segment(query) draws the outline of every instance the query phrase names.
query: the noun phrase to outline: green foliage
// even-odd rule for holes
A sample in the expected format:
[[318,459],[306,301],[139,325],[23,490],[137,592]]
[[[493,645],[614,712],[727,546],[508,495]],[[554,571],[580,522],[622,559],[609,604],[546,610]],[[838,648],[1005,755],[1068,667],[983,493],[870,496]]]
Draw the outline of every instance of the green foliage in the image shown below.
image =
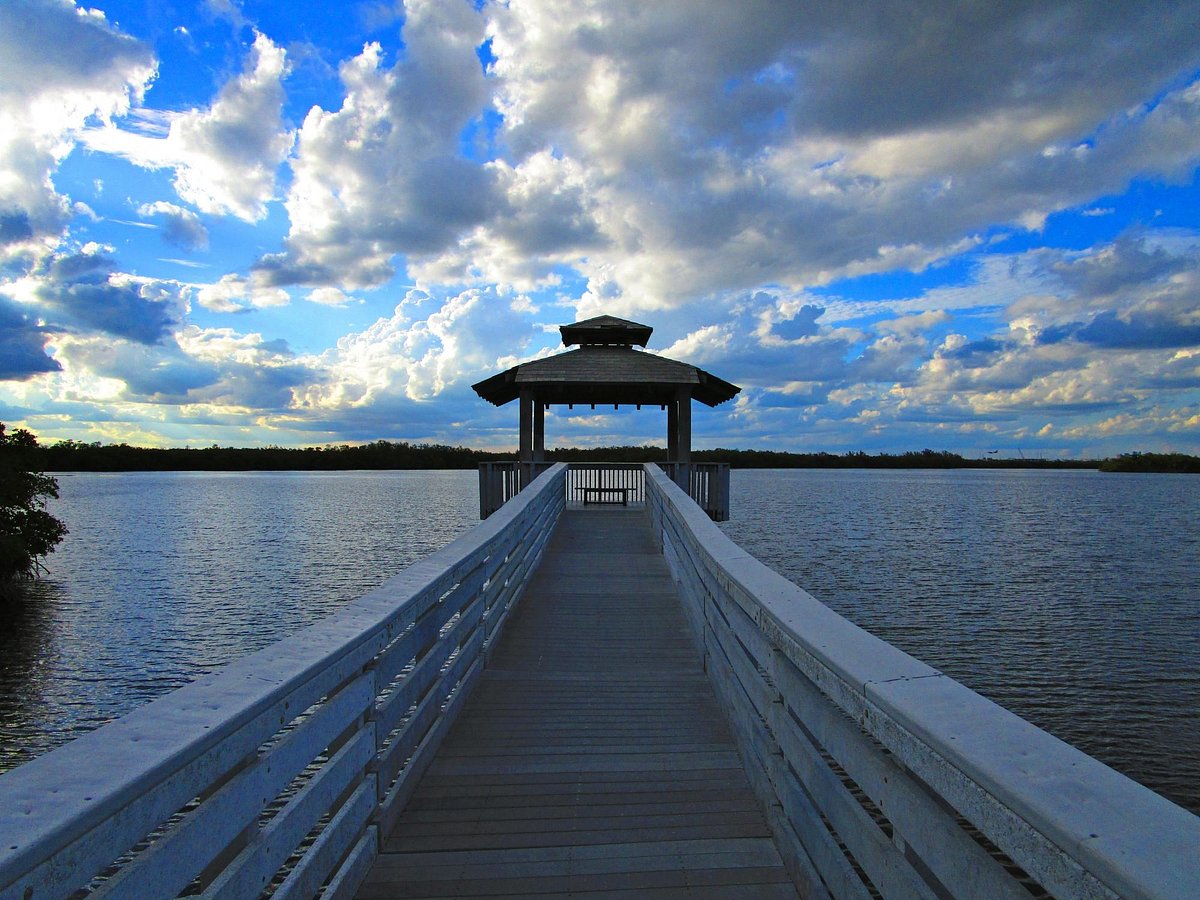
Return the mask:
[[107,445],[64,440],[38,450],[43,471],[284,471],[455,469],[472,469],[480,462],[514,458],[514,453],[492,453],[459,447],[378,440],[364,445],[339,445],[323,447],[287,448],[272,446],[253,448],[237,448],[214,446],[202,448],[142,448],[121,444]]
[[[367,444],[296,448],[277,447],[239,448],[214,446],[202,448],[140,448],[124,444],[106,445],[64,440],[51,446],[38,448],[38,469],[51,472],[94,471],[254,471],[473,469],[481,462],[513,460],[516,453],[473,450],[465,447],[378,440]],[[727,462],[735,468],[911,468],[935,469],[966,468],[1097,468],[1095,460],[966,458],[951,451],[927,449],[896,454],[852,451],[838,455],[826,452],[796,452],[726,449],[694,450],[691,457],[698,462]],[[562,447],[547,450],[548,462],[651,462],[668,461],[665,447],[648,446]]]
[[1171,473],[1200,473],[1200,457],[1192,456],[1181,453],[1144,453],[1135,452],[1123,454],[1117,457],[1104,460],[1099,467],[1102,472],[1148,472]]
[[67,532],[65,525],[45,510],[46,499],[58,497],[57,480],[35,470],[38,445],[35,436],[22,428],[8,434],[5,424],[0,423],[0,588],[16,581],[36,577],[40,558],[52,552]]

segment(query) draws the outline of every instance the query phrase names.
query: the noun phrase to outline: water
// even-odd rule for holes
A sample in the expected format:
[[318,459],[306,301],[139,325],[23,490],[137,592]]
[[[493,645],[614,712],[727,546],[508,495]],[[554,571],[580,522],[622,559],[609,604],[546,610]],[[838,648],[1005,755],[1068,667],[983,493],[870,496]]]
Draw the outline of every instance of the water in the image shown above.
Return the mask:
[[[732,521],[721,527],[749,551],[856,623],[1176,801],[1200,813],[1200,565],[1200,478],[1084,472],[966,471],[753,470],[732,472]],[[61,476],[57,511],[72,531],[49,561],[52,575],[26,592],[23,602],[0,609],[0,717],[0,770],[11,767],[319,618],[445,543],[477,522],[477,475],[473,472],[346,472],[338,473],[147,473]]]
[[69,525],[70,533],[47,562],[52,574],[26,591],[21,603],[0,606],[0,770],[17,765],[324,616],[449,541],[478,521],[475,472],[421,472],[76,474],[59,476],[60,498],[52,510]]
[[1085,471],[923,471],[797,470],[732,472],[732,520],[722,529],[751,553],[855,623],[1196,813],[1200,808],[1200,478],[1176,475],[1119,475]]

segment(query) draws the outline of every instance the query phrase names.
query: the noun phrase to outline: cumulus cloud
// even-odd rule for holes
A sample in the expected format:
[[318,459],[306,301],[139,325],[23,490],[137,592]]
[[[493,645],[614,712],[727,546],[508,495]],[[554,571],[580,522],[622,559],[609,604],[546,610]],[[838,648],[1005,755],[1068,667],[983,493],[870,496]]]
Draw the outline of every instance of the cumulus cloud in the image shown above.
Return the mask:
[[423,308],[431,298],[425,293],[414,289],[396,308],[392,316],[378,320],[366,330],[339,339],[337,347],[311,362],[328,373],[324,381],[311,387],[298,403],[305,408],[331,410],[372,406],[399,397],[412,401],[426,401],[471,383],[482,372],[498,366],[497,333],[530,340],[535,332],[527,318],[494,291],[471,289],[445,299],[431,314]]
[[[797,288],[847,276],[923,267],[971,246],[970,233],[1003,221],[1038,227],[1049,213],[1119,189],[1139,172],[1186,173],[1200,155],[1196,88],[1174,83],[1200,63],[1200,53],[1188,36],[1197,26],[1195,8],[1163,3],[1109,10],[947,8],[939,4],[894,13],[879,4],[851,18],[837,5],[655,3],[652,10],[621,3],[533,2],[491,7],[489,30],[505,137],[517,157],[497,181],[507,203],[440,258],[421,262],[421,273],[476,273],[483,281],[505,275],[501,261],[518,251],[527,282],[569,259],[592,283],[580,313],[648,311],[773,282]],[[506,205],[530,211],[534,218],[499,213]],[[558,221],[557,229],[540,223],[539,208]],[[1148,84],[1168,89],[1160,98],[1144,95]],[[574,202],[575,185],[586,185],[586,202]]]
[[0,294],[0,380],[24,380],[45,372],[57,371],[62,367],[44,351],[48,335],[45,329],[32,320],[25,310]]
[[392,258],[397,253],[429,254],[444,249],[492,212],[493,176],[481,166],[462,157],[459,146],[460,132],[487,104],[488,92],[475,50],[485,36],[483,18],[467,4],[417,0],[406,5],[404,58],[388,68],[379,44],[368,44],[361,54],[340,66],[346,97],[339,111],[312,108],[300,129],[286,205],[291,221],[286,258],[264,261],[263,267],[277,282],[360,287],[381,284],[393,275]]
[[249,278],[235,274],[227,274],[214,283],[194,286],[194,295],[197,302],[202,306],[215,312],[238,312],[253,308],[267,308],[284,306],[290,303],[290,295],[284,289],[264,284],[262,280],[253,276]]
[[189,250],[201,250],[207,248],[209,239],[208,231],[200,220],[198,215],[192,211],[164,201],[140,205],[138,215],[147,218],[160,216],[165,220],[162,231],[164,240],[176,246]]
[[169,336],[181,321],[184,305],[178,286],[165,282],[136,278],[117,271],[112,260],[101,253],[92,251],[69,254],[54,254],[38,268],[27,282],[39,310],[47,320],[47,328],[54,330],[95,331],[145,344],[159,343]]
[[99,11],[79,9],[70,0],[29,0],[25,2],[0,4],[0,261],[31,247],[55,244],[71,214],[70,202],[55,190],[51,177],[60,161],[71,151],[77,134],[93,116],[108,119],[125,113],[141,96],[155,73],[155,60],[147,47],[115,30]]
[[173,417],[182,420],[218,415],[254,416],[286,412],[292,403],[292,387],[318,377],[307,367],[299,363],[283,341],[265,341],[260,334],[239,334],[230,329],[203,329],[189,325],[176,334],[174,340],[153,346],[126,340],[109,340],[88,336],[67,336],[58,341],[57,352],[76,391],[95,390],[95,385],[103,385],[103,399],[114,402],[180,407]]
[[[480,407],[468,384],[521,358],[551,352],[545,322],[610,312],[652,322],[665,354],[707,367],[745,388],[720,421],[731,440],[792,445],[801,440],[883,443],[894,430],[991,440],[1000,431],[1046,442],[1125,433],[1140,416],[1162,433],[1193,435],[1200,365],[1200,251],[1195,234],[1143,228],[1083,249],[1012,250],[1014,232],[1044,230],[1043,244],[1069,216],[1108,236],[1120,228],[1130,204],[1109,200],[1137,179],[1191,181],[1200,158],[1200,7],[1191,2],[1063,6],[870,3],[848,16],[844,4],[700,0],[532,0],[491,4],[428,0],[359,4],[360,22],[399,30],[403,44],[370,43],[340,63],[341,100],[312,107],[294,134],[283,117],[290,56],[259,33],[238,75],[190,110],[162,112],[137,105],[155,70],[149,51],[64,0],[29,2],[0,9],[0,89],[0,257],[7,255],[5,359],[23,388],[52,382],[126,403],[174,404],[249,423],[257,414],[272,426],[368,437],[401,429],[511,444],[512,415]],[[87,145],[172,174],[177,197],[134,206],[177,247],[221,246],[238,222],[210,223],[200,215],[229,215],[260,224],[281,192],[288,219],[284,243],[257,242],[209,284],[171,284],[121,273],[111,250],[70,250],[63,223],[89,213],[56,192],[51,177],[86,125]],[[233,314],[307,298],[331,322],[357,289],[384,286],[400,267],[416,286],[390,314],[299,360],[264,336],[189,327],[188,304]],[[220,0],[208,8],[240,29],[246,24],[237,3]],[[83,48],[70,58],[41,52],[47,27],[56,45]],[[928,274],[918,279],[854,279],[903,271]]]
[[336,307],[343,307],[355,302],[354,298],[333,287],[322,287],[312,290],[307,294],[306,299],[315,304]]
[[[247,221],[258,221],[266,215],[266,205],[275,195],[277,170],[291,148],[294,134],[282,123],[284,93],[282,82],[288,71],[286,52],[263,34],[256,34],[242,74],[226,83],[210,107],[168,114],[143,111],[140,130],[121,129],[112,124],[86,133],[85,138],[92,149],[120,155],[145,168],[173,168],[175,189],[180,197],[204,213],[233,215]],[[165,137],[155,133],[166,127]]]

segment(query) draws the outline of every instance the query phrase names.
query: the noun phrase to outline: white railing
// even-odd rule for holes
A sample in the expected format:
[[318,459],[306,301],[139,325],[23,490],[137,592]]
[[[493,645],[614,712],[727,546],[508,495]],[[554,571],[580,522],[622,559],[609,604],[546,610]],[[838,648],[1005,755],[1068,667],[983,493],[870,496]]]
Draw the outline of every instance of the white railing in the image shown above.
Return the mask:
[[728,521],[730,510],[730,467],[727,463],[666,462],[658,465],[667,473],[667,477],[680,487],[714,521]]
[[644,466],[637,463],[570,463],[566,485],[568,506],[581,506],[593,502],[616,502],[641,506],[644,502]]
[[[643,465],[638,463],[570,463],[567,484],[567,505],[586,505],[589,498],[599,501],[616,499],[627,504],[641,505],[644,501]],[[714,521],[727,521],[729,517],[730,467],[727,463],[662,462],[658,464]],[[523,487],[553,464],[545,462],[498,461],[479,463],[480,518],[485,519],[518,494]]]
[[479,463],[480,519],[486,519],[554,464],[547,462],[535,462],[501,461]]
[[780,848],[803,894],[842,897],[1026,897],[1044,892],[1061,897],[1196,897],[1200,891],[1200,819],[843,619],[732,543],[656,466],[647,466],[647,505],[709,672],[737,735],[750,777],[765,807]]
[[486,662],[492,643],[540,556],[564,504],[565,465],[554,467],[487,521],[327,619],[136,710],[127,716],[0,777],[0,898],[60,898],[84,889],[99,897],[165,898],[183,892],[218,898],[257,897],[266,889],[281,897],[352,895]]

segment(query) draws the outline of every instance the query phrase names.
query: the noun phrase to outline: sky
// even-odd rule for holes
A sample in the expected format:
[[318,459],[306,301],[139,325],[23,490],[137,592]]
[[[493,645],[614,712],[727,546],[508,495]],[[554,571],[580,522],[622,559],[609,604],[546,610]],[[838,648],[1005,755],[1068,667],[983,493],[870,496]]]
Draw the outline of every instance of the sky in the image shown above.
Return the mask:
[[[946,449],[970,456],[1099,457],[1132,451],[1200,451],[1200,2],[903,2],[787,2],[783,0],[421,0],[355,3],[8,0],[0,1],[0,420],[42,439],[164,446],[301,446],[395,440],[503,449],[516,446],[517,408],[484,403],[469,386],[519,362],[563,351],[557,326],[606,313],[654,326],[649,350],[699,366],[743,388],[735,400],[693,413],[694,446],[811,451]],[[553,409],[546,416],[547,446],[666,443],[662,411]]]

